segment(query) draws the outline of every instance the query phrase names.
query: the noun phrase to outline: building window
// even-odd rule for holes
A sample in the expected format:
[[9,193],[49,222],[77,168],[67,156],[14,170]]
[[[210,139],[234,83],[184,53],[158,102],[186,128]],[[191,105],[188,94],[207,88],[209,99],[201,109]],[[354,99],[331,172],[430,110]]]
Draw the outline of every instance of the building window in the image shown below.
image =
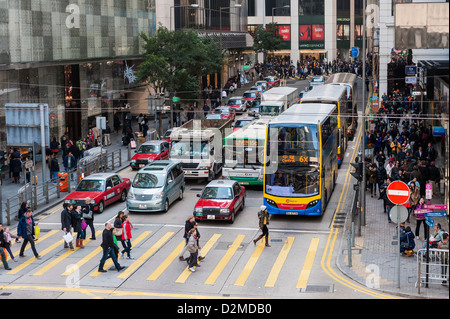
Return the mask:
[[299,0],[299,15],[301,16],[320,15],[324,15],[324,0]]
[[282,8],[285,6],[290,6],[290,0],[266,0],[266,15],[268,16],[272,16],[272,9],[276,8],[277,9],[273,10],[273,15],[276,16],[290,16],[290,8]]
[[252,16],[252,17],[256,16],[256,12],[255,1],[257,0],[248,0],[248,16]]

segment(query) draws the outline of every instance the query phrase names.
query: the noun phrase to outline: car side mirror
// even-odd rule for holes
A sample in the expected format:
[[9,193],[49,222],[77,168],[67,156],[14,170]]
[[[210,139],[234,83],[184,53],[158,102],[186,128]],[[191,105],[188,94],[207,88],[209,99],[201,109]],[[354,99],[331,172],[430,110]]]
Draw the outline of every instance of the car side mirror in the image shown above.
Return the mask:
[[168,183],[169,185],[173,183],[173,180],[171,179],[167,181],[169,182]]
[[201,194],[198,194],[195,196],[200,197],[201,197]]
[[239,198],[239,195],[235,195],[235,199]]
[[109,190],[113,187],[108,186],[106,189],[107,190]]

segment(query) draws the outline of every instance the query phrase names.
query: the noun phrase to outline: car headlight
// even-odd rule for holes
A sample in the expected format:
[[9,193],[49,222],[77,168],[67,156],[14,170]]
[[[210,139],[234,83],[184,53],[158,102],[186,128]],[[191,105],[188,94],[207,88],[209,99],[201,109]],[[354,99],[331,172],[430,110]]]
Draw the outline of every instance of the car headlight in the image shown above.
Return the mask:
[[203,209],[202,207],[195,207],[195,212],[198,213],[202,213]]
[[311,208],[318,204],[319,200],[318,199],[313,201],[312,201],[308,203],[307,208]]
[[135,158],[134,160],[133,158],[131,161],[132,164],[135,164],[136,162]]
[[129,192],[127,196],[128,199],[134,199],[135,198],[134,193],[130,192]]
[[220,213],[228,213],[231,211],[227,208],[221,208],[220,211]]
[[153,199],[162,199],[165,195],[165,193],[163,192],[159,193],[157,193],[153,195]]
[[201,170],[209,170],[211,168],[212,164],[207,164],[205,165],[199,165],[198,169]]

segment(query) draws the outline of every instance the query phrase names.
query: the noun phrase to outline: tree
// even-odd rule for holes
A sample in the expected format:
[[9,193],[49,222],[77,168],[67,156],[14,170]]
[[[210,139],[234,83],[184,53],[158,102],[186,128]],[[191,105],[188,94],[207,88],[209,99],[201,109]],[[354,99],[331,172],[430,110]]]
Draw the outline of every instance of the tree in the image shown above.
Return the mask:
[[254,43],[253,47],[254,51],[258,53],[262,52],[266,53],[270,51],[276,51],[282,49],[283,41],[282,37],[278,31],[278,27],[276,23],[271,23],[267,25],[267,29],[264,29],[263,26],[258,26],[254,38]]
[[199,36],[194,30],[180,31],[169,31],[166,27],[160,26],[154,36],[149,36],[141,32],[141,37],[145,43],[145,48],[144,61],[141,65],[137,73],[137,79],[148,84],[149,88],[153,88],[157,93],[172,92],[177,92],[177,96],[183,99],[196,99],[201,90],[199,83],[199,79],[205,75],[220,72],[222,66],[223,60],[221,52],[212,38],[204,37]]

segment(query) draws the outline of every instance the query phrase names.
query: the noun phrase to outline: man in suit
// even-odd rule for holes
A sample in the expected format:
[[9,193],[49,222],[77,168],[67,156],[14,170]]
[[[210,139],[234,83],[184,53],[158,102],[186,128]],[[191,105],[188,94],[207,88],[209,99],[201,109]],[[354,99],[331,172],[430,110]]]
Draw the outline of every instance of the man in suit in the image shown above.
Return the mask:
[[101,246],[103,249],[103,255],[102,257],[99,265],[98,272],[105,272],[107,271],[103,269],[103,267],[106,261],[110,256],[112,260],[118,272],[119,271],[125,268],[118,263],[116,254],[115,250],[115,246],[116,246],[113,239],[113,234],[111,230],[112,226],[108,221],[106,224],[105,222],[105,228],[102,235],[102,241]]

